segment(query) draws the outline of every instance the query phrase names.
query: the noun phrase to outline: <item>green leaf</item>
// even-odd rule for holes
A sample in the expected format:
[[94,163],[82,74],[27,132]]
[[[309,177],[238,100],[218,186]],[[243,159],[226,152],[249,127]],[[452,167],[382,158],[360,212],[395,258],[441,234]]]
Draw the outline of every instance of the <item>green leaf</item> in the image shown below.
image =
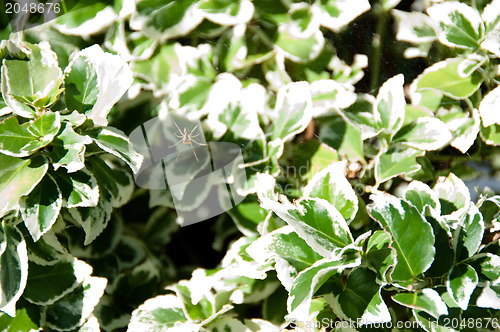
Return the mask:
[[318,116],[331,114],[333,110],[337,111],[338,110],[347,108],[356,102],[357,96],[352,85],[345,83],[342,84],[330,79],[319,79],[321,80],[316,80],[310,83],[310,87],[313,101],[313,117],[318,117]]
[[320,20],[321,25],[336,32],[338,32],[345,26],[364,12],[370,10],[370,4],[368,0],[362,0],[356,1],[355,6],[350,5],[346,5],[342,2],[334,0],[328,0],[314,3],[321,11]]
[[170,328],[172,328],[176,322],[186,322],[187,320],[183,311],[183,303],[179,298],[173,295],[159,295],[159,296],[149,299],[132,312],[132,316],[128,325],[128,329],[132,331],[155,331]]
[[287,141],[297,134],[303,131],[309,123],[312,117],[312,102],[310,90],[308,84],[304,82],[299,82],[295,83],[291,83],[280,88],[277,95],[275,110],[277,117],[273,122],[270,132],[271,133],[270,140],[272,141],[279,138],[283,141]]
[[61,116],[62,121],[67,122],[69,122],[73,128],[76,128],[84,124],[87,119],[87,117],[83,114],[82,114],[77,111],[73,111],[72,113],[64,115]]
[[[417,93],[413,93],[410,88],[410,97],[412,101],[412,106],[421,106],[425,108],[425,110],[432,112],[436,112],[440,106],[443,100],[444,96],[441,91],[430,88],[426,89],[422,89]],[[427,113],[428,115],[432,115],[434,113]],[[412,88],[412,85],[409,86]]]
[[479,280],[482,282],[490,282],[497,285],[500,280],[500,256],[489,253],[482,254],[476,255],[469,260],[469,264],[478,272]]
[[405,126],[393,137],[393,142],[401,142],[410,147],[421,150],[430,151],[436,150],[441,148],[448,144],[452,139],[451,133],[446,129],[446,125],[439,119],[432,117],[421,117],[416,120],[416,122]]
[[[327,167],[333,162],[339,161],[339,157],[337,152],[329,146],[323,143],[319,143],[318,148],[311,152],[310,146],[313,146],[317,144],[310,141],[311,143],[300,145],[304,148],[304,152],[311,154],[312,153],[310,160],[306,160],[306,166],[309,165],[309,169],[305,175],[304,178],[310,181],[316,173],[321,171]],[[300,166],[304,166],[300,164],[299,169],[300,173]]]
[[316,262],[315,264],[299,273],[293,282],[293,285],[289,293],[289,297],[287,303],[287,307],[291,318],[295,318],[299,320],[302,318],[309,317],[309,312],[311,303],[311,299],[314,294],[329,278],[335,274],[340,274],[343,270],[360,265],[361,262],[359,257],[354,257],[350,259],[336,260],[324,259]]
[[341,118],[337,118],[321,128],[319,139],[333,148],[341,155],[345,155],[348,160],[364,160],[362,136],[362,131],[355,126]]
[[427,12],[436,25],[439,39],[443,44],[452,47],[467,49],[474,49],[478,47],[478,43],[484,32],[484,25],[478,12],[474,9],[463,3],[452,1],[435,5],[428,8]]
[[441,214],[448,220],[456,222],[461,219],[463,215],[467,212],[471,203],[470,200],[470,193],[468,188],[462,180],[451,172],[446,178],[442,177],[439,177],[433,189],[437,194],[439,198],[441,206]]
[[345,177],[344,173],[347,163],[345,162],[337,162],[339,163],[334,163],[314,175],[303,190],[304,197],[313,197],[325,199],[337,209],[347,221],[353,219],[358,209],[358,199],[350,184]]
[[375,166],[375,177],[378,183],[382,183],[392,178],[402,174],[408,175],[421,169],[421,165],[416,160],[416,158],[425,154],[423,151],[411,148],[407,148],[396,146],[391,148],[376,159]]
[[63,260],[71,260],[72,257],[66,250],[59,241],[56,236],[54,229],[52,229],[46,233],[35,243],[28,234],[24,235],[25,240],[26,239],[29,261],[39,265],[46,265],[48,266],[53,265]]
[[117,129],[112,127],[97,127],[84,132],[90,136],[99,147],[105,151],[114,155],[126,162],[130,166],[134,173],[137,173],[141,166],[144,157],[135,151],[129,139],[125,135],[124,133]]
[[16,308],[16,303],[21,296],[25,288],[28,274],[28,261],[26,245],[21,232],[17,228],[6,225],[3,228],[5,233],[7,244],[6,248],[0,257],[0,287],[1,293],[0,310],[6,313],[12,317],[15,315]]
[[426,277],[441,277],[448,274],[453,267],[456,261],[456,252],[452,248],[451,240],[452,236],[451,229],[441,216],[432,217],[427,214],[425,219],[431,224],[435,238],[435,243],[434,245],[436,252],[434,261],[429,269],[425,273]]
[[314,27],[315,32],[305,34],[297,32],[296,24],[291,21],[280,26],[279,33],[275,42],[274,45],[285,52],[285,57],[295,62],[301,63],[310,61],[318,57],[325,43],[323,34],[318,30],[318,26]]
[[88,245],[103,231],[111,217],[111,215],[113,208],[113,195],[104,188],[99,191],[99,200],[97,206],[93,207],[77,207],[69,210],[71,215],[83,228],[86,235],[84,244]]
[[386,11],[388,11],[392,9],[398,5],[401,1],[402,0],[382,0],[381,2],[383,10]]
[[373,112],[379,128],[383,128],[384,131],[392,136],[395,133],[400,129],[404,122],[405,110],[405,105],[406,105],[403,88],[404,82],[404,76],[400,74],[386,81],[379,90]]
[[339,113],[344,119],[355,127],[361,132],[363,140],[373,137],[380,133],[381,129],[377,121],[374,116],[374,105],[376,102],[375,98],[371,95],[367,94],[361,94],[357,99],[350,107],[345,110],[340,110]]
[[500,125],[500,117],[497,111],[497,107],[500,97],[500,85],[495,88],[487,93],[481,101],[478,108],[479,112],[482,122],[482,124],[485,128],[494,125]]
[[47,160],[42,156],[36,156],[30,159],[20,159],[0,154],[0,165],[2,165],[2,172],[0,175],[0,195],[2,198],[0,205],[0,215],[4,215],[8,211],[16,207],[20,197],[29,194],[44,176],[48,168]]
[[[97,83],[95,83],[93,78],[89,78],[89,86],[85,85],[85,88],[77,86],[78,91],[84,89],[88,92],[80,92],[70,91],[72,93],[84,93],[85,99],[80,98],[80,103],[93,101],[95,99],[94,95],[96,91],[91,92],[87,89],[96,89],[92,85],[97,84],[98,90],[97,98],[91,110],[86,110],[85,113],[96,125],[104,126],[108,125],[107,116],[113,106],[123,95],[133,83],[133,74],[128,65],[120,56],[104,52],[98,44],[96,44],[80,51],[76,56],[85,58],[85,62],[90,62],[97,76]],[[84,110],[83,106],[78,106],[78,100],[71,104],[72,108]],[[75,83],[70,79],[69,85]],[[88,93],[92,94],[87,97]]]
[[27,130],[41,141],[42,146],[44,146],[51,142],[55,136],[58,132],[61,126],[60,120],[60,116],[59,112],[47,111],[34,121],[28,126]]
[[476,205],[471,203],[469,209],[466,214],[461,226],[460,231],[458,235],[458,241],[456,250],[457,252],[457,257],[459,261],[466,258],[472,257],[477,251],[482,242],[483,238],[483,234],[485,229],[482,215]]
[[136,8],[130,21],[130,25],[133,30],[139,30],[147,36],[153,39],[166,40],[185,35],[191,32],[194,28],[200,24],[204,17],[203,12],[198,8],[198,1],[190,0],[181,2],[170,0],[166,1],[146,0],[141,0],[136,3]]
[[483,288],[483,290],[479,296],[476,301],[477,306],[483,308],[491,308],[496,310],[500,310],[500,286],[498,285],[487,285],[487,286]]
[[482,75],[477,70],[467,77],[462,77],[459,75],[458,68],[463,59],[459,58],[454,58],[436,63],[429,67],[413,81],[410,87],[410,93],[413,104],[419,104],[422,99],[422,94],[425,90],[432,89],[440,91],[445,95],[452,99],[461,100],[471,96],[480,86],[483,81]]
[[16,157],[23,157],[28,156],[40,148],[42,147],[40,143],[27,129],[30,123],[26,123],[20,126],[16,117],[13,116],[6,119],[0,123],[0,151],[1,153]]
[[112,196],[113,207],[120,207],[130,200],[134,188],[134,184],[131,174],[124,168],[104,161],[100,157],[95,158],[87,158],[87,167],[96,178],[99,188],[100,193],[106,189]]
[[244,331],[251,331],[248,327],[239,320],[237,318],[229,317],[221,317],[208,325],[208,331],[212,332],[227,331],[235,332]]
[[294,232],[292,227],[288,226],[284,226],[268,234],[261,236],[246,249],[246,253],[250,254],[255,261],[263,265],[268,261],[278,257],[285,260],[299,271],[301,271],[309,267],[322,258],[322,257],[313,250],[298,234]]
[[[99,189],[99,198],[97,206],[85,207],[78,207],[69,210],[72,216],[84,229],[86,235],[84,244],[87,245],[93,241],[106,227],[114,207],[120,207],[129,200],[133,190],[133,181],[130,175],[124,170],[119,168],[113,169],[108,166],[104,161],[99,158],[88,158],[87,166],[96,179]],[[93,181],[87,178],[87,180]]]
[[490,126],[485,128],[486,127],[481,126],[480,130],[480,134],[483,140],[486,144],[496,146],[500,145],[500,125],[495,124]]
[[376,230],[369,239],[366,248],[366,260],[367,266],[373,269],[377,274],[377,279],[384,281],[387,279],[385,274],[390,270],[388,269],[396,264],[396,256],[397,254],[395,250],[391,245],[392,239],[389,232]]
[[96,277],[87,277],[76,289],[52,305],[45,308],[46,326],[58,330],[71,330],[84,324],[86,320],[91,314],[98,302],[104,292],[108,279]]
[[25,224],[35,242],[44,234],[48,231],[56,221],[62,206],[62,196],[56,182],[50,175],[46,175],[28,195],[22,197],[19,203],[20,205],[20,211]]
[[9,107],[18,115],[24,117],[31,118],[35,116],[35,112],[32,107],[39,109],[43,109],[48,107],[56,101],[58,95],[63,91],[58,88],[62,82],[62,72],[58,65],[56,54],[50,48],[48,43],[42,43],[34,45],[25,42],[25,46],[31,50],[28,61],[15,59],[4,59],[2,67],[2,92],[3,98]]
[[64,78],[65,91],[64,98],[69,111],[77,111],[80,113],[86,113],[92,109],[97,100],[99,93],[98,79],[96,70],[92,62],[82,55],[78,55],[69,65],[65,71],[65,80]]
[[233,72],[235,70],[244,68],[246,65],[245,61],[247,57],[246,32],[246,25],[239,25],[228,31],[220,38],[216,48],[215,53],[218,54],[217,60],[217,64],[221,69],[221,71]]
[[84,161],[85,145],[92,143],[92,139],[87,136],[82,136],[75,133],[71,125],[67,123],[63,123],[63,129],[58,136],[55,137],[51,144],[52,150],[48,153],[48,157],[51,159],[53,168],[57,170],[61,167],[66,168],[69,173],[75,172],[81,169],[85,166]]
[[[113,23],[117,16],[112,7],[102,2],[84,1],[80,1],[76,3],[76,7],[57,18],[54,25],[62,34],[73,36],[80,36],[83,38],[88,38],[88,36],[95,34],[99,32]],[[65,8],[70,2],[65,2]]]
[[[450,308],[450,315],[442,316],[438,321],[432,316],[423,311],[413,310],[413,315],[419,324],[425,331],[448,332],[456,332],[460,331],[460,326],[461,322],[465,323],[466,321],[461,314],[461,310],[457,308]],[[454,322],[453,324],[450,322]]]
[[391,234],[393,240],[392,245],[397,250],[397,263],[391,275],[392,279],[396,281],[409,281],[417,279],[424,272],[430,267],[434,259],[435,252],[434,243],[434,236],[431,225],[427,223],[417,209],[405,201],[387,194],[379,194],[370,196],[374,203],[367,207],[371,217],[377,221],[383,228]]
[[199,2],[198,8],[204,13],[205,18],[217,24],[224,25],[234,25],[248,22],[252,17],[255,10],[251,1],[245,0],[236,2],[229,0],[203,0]]
[[446,285],[448,292],[459,306],[463,310],[467,310],[469,304],[469,300],[473,292],[477,285],[478,281],[478,276],[476,272],[470,265],[462,263],[454,267],[448,277],[446,281]]
[[271,210],[284,220],[308,243],[311,248],[324,257],[330,258],[335,257],[339,250],[352,243],[353,239],[348,226],[345,220],[340,213],[331,204],[324,200],[319,198],[302,198],[296,201],[292,204],[282,195],[282,203],[268,199],[262,200],[262,206],[266,209]]
[[406,307],[425,312],[433,317],[437,319],[442,315],[448,315],[448,310],[446,305],[439,295],[439,293],[434,290],[429,288],[426,288],[417,293],[403,293],[397,294],[392,296],[392,299],[396,302]]
[[474,109],[472,112],[472,117],[469,117],[469,115],[462,112],[462,110],[457,111],[458,116],[460,117],[451,119],[445,122],[447,127],[452,133],[454,137],[450,145],[457,149],[463,153],[466,153],[471,147],[474,143],[479,133],[480,127],[480,120],[478,112]]
[[68,208],[83,207],[88,207],[97,206],[99,199],[99,189],[95,178],[86,168],[72,173],[66,174],[62,172],[58,172],[53,175],[61,192],[63,200],[63,206]]
[[202,297],[197,301],[193,301],[193,295],[191,290],[189,286],[193,286],[193,281],[184,282],[182,281],[176,285],[170,288],[174,290],[179,298],[182,299],[185,311],[186,316],[191,320],[198,321],[207,319],[212,316],[215,312],[214,304],[208,298]]
[[[231,217],[236,226],[244,235],[249,236],[258,235],[257,228],[258,224],[265,220],[267,213],[267,211],[261,208],[258,201],[243,201],[232,209],[228,210],[228,213]],[[150,195],[150,202],[152,198]]]
[[481,48],[488,51],[493,54],[494,57],[499,58],[500,56],[500,35],[498,32],[497,28],[490,33],[484,39],[481,44]]
[[387,307],[380,294],[381,287],[376,282],[376,273],[365,267],[358,267],[349,273],[344,290],[339,296],[338,300],[343,313],[349,318],[355,320],[361,319],[365,324],[372,323],[390,322],[391,316]]
[[436,33],[431,19],[423,13],[416,11],[408,12],[395,9],[391,11],[395,18],[397,23],[397,32],[396,39],[402,41],[413,43],[422,43],[431,42],[436,39]]
[[137,61],[133,62],[132,67],[135,76],[136,76],[147,82],[149,87],[153,90],[156,95],[160,95],[165,93],[171,74],[175,69],[176,67],[180,66],[178,56],[176,52],[178,45],[176,44],[168,44],[159,46],[154,55],[145,61]]
[[1,314],[0,319],[0,329],[5,332],[29,332],[35,330],[39,328],[30,318],[25,308],[16,310],[14,318],[6,314]]
[[145,234],[144,239],[146,243],[147,241],[149,247],[154,248],[161,248],[172,240],[172,237],[175,236],[176,232],[179,231],[179,226],[176,222],[176,216],[169,213],[163,209],[156,209],[150,216],[147,221],[145,229]]
[[40,305],[49,305],[53,304],[70,292],[77,288],[82,281],[91,274],[92,270],[91,266],[76,259],[73,261],[62,261],[50,266],[41,265],[31,262],[29,263],[27,284],[23,296],[30,302]]
[[[258,139],[263,139],[264,134],[261,128],[260,129],[256,108],[245,106],[239,101],[236,105],[230,104],[220,112],[216,110],[209,113],[208,120],[209,126],[212,126],[215,130],[214,137],[219,138],[227,133],[231,133],[234,140],[242,138],[251,140]],[[250,95],[250,89],[245,89],[248,93],[248,100],[258,97]]]
[[9,117],[0,123],[0,152],[15,157],[25,157],[31,155],[37,150],[49,144],[57,133],[60,127],[60,117],[58,113],[48,112],[32,123],[25,123],[20,125],[16,117]]
[[418,181],[412,181],[408,186],[405,192],[404,197],[405,199],[418,209],[419,212],[423,215],[427,215],[428,210],[432,216],[439,216],[441,212],[441,207],[439,199],[438,194],[429,187],[429,186],[422,182]]

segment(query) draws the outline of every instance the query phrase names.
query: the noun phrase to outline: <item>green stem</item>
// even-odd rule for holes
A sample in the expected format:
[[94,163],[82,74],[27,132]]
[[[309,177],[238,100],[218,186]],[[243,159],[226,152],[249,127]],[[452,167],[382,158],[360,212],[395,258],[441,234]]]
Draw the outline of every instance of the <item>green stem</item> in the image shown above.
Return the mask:
[[274,43],[260,28],[253,26],[249,26],[248,29],[250,30],[259,37],[259,38],[263,43],[265,45],[271,49],[272,51],[274,48]]
[[378,89],[379,85],[381,66],[382,52],[383,40],[385,32],[387,20],[387,13],[383,10],[381,5],[377,5],[379,6],[374,8],[374,12],[378,20],[376,29],[376,33],[372,40],[372,49],[370,69],[371,74],[370,91],[375,91]]

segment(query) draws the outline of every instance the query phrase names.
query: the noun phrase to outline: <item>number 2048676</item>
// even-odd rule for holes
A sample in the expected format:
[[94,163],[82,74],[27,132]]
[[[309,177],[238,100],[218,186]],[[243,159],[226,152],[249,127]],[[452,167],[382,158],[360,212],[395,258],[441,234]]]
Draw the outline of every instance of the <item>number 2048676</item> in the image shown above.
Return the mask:
[[36,14],[34,13],[43,14],[47,14],[52,12],[58,14],[61,10],[61,4],[56,2],[38,3],[25,3],[21,4],[16,2],[13,3],[8,1],[5,5],[6,13],[9,14],[29,14],[27,13]]
[[488,317],[480,318],[461,318],[463,319],[455,318],[447,318],[449,317],[443,319],[442,326],[446,328],[460,329],[465,328],[472,328],[470,329],[481,328],[494,330],[500,328],[499,318],[486,318]]

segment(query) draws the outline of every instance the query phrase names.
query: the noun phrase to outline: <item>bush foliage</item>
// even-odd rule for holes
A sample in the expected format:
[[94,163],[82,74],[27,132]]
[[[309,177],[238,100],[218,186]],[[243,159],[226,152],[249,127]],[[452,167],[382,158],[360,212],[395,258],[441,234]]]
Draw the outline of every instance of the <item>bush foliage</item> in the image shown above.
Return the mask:
[[[441,1],[355,0],[278,1],[174,0],[81,0],[69,12],[49,22],[15,33],[2,13],[0,128],[0,326],[6,331],[232,331],[339,331],[388,330],[404,321],[399,330],[447,331],[498,329],[500,314],[500,200],[498,183],[500,132],[500,0]],[[180,229],[172,190],[135,186],[146,153],[127,136],[152,118],[158,131],[168,130],[167,120],[173,118],[199,122],[206,141],[236,143],[241,149],[246,182],[234,184],[242,202],[218,217]],[[208,193],[191,192],[193,209]]]

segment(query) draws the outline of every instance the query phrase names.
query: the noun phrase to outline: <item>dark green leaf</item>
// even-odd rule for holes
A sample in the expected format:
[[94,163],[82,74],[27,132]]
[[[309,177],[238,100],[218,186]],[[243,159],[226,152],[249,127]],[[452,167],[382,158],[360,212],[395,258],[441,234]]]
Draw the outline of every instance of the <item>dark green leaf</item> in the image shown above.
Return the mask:
[[478,276],[476,272],[470,265],[466,264],[459,264],[453,268],[446,282],[446,286],[449,293],[462,310],[466,310],[469,304],[469,300],[473,292],[477,285],[478,281]]
[[16,228],[11,226],[6,225],[3,227],[6,236],[7,244],[6,249],[0,257],[0,287],[1,293],[0,310],[8,314],[13,317],[15,314],[15,309],[16,303],[24,291],[28,274],[28,261],[26,245],[21,232]]
[[362,319],[363,323],[378,323],[391,321],[391,317],[388,309],[380,294],[381,287],[376,282],[376,273],[365,267],[358,267],[349,274],[344,290],[339,296],[338,300],[344,314],[353,320]]
[[72,61],[68,69],[66,69],[64,85],[65,85],[65,101],[69,111],[77,111],[80,113],[85,113],[91,110],[96,102],[99,94],[98,80],[94,65],[84,57],[80,55]]
[[50,266],[39,265],[32,262],[29,263],[28,273],[28,279],[25,291],[23,295],[26,299],[33,303],[40,305],[49,305],[54,303],[73,290],[82,282],[84,278],[89,276],[92,271],[90,266],[83,262],[75,259],[75,262],[67,261],[62,261]]
[[0,215],[4,215],[8,211],[15,207],[20,197],[29,194],[44,176],[48,168],[47,160],[42,156],[36,156],[30,159],[20,159],[0,154],[0,165],[2,165],[2,172],[0,175],[0,196],[2,199],[0,205]]
[[48,173],[27,196],[22,197],[19,203],[20,205],[20,210],[25,224],[35,242],[52,227],[59,215],[62,205],[62,196],[56,182]]
[[51,142],[52,149],[48,154],[48,155],[52,161],[53,166],[56,171],[60,167],[64,167],[70,173],[80,170],[84,167],[84,161],[85,145],[93,142],[89,136],[82,136],[75,133],[72,127],[68,124],[63,124],[63,129],[59,135]]
[[390,267],[394,266],[396,263],[396,253],[395,249],[391,247],[392,240],[391,236],[388,232],[384,231],[375,231],[368,241],[366,249],[366,261],[367,265],[377,272],[377,279],[385,281],[386,279],[386,274]]
[[380,157],[376,159],[375,168],[375,177],[378,183],[382,183],[392,178],[402,174],[410,174],[419,170],[421,166],[416,160],[417,157],[424,155],[423,151],[411,148],[395,147],[390,149],[385,153],[383,153]]
[[402,293],[392,296],[392,299],[396,302],[402,305],[419,311],[423,311],[427,313],[437,319],[442,315],[448,315],[448,310],[446,305],[438,293],[434,289],[426,288],[417,293]]
[[391,234],[393,240],[392,245],[397,250],[397,263],[391,275],[392,279],[396,281],[410,281],[416,279],[431,266],[435,256],[434,240],[435,240],[431,225],[425,220],[415,207],[403,200],[387,194],[378,194],[369,197],[375,202],[367,207],[371,217],[374,219],[387,231]]
[[263,202],[262,206],[267,209],[271,210],[288,223],[309,245],[314,250],[324,257],[335,257],[340,249],[352,243],[353,239],[347,224],[342,215],[333,206],[323,199],[315,198],[303,198],[292,204],[286,201],[282,204],[270,200]]
[[358,207],[358,199],[350,184],[347,180],[344,174],[347,164],[346,162],[340,162],[332,164],[320,172],[317,172],[309,182],[303,191],[304,197],[313,197],[325,199],[327,201],[331,204],[341,213],[345,220],[352,220],[356,214]]
[[118,157],[126,162],[130,166],[134,173],[137,173],[141,165],[144,157],[135,151],[131,143],[124,133],[117,129],[112,127],[96,127],[84,133],[88,134],[101,149]]

